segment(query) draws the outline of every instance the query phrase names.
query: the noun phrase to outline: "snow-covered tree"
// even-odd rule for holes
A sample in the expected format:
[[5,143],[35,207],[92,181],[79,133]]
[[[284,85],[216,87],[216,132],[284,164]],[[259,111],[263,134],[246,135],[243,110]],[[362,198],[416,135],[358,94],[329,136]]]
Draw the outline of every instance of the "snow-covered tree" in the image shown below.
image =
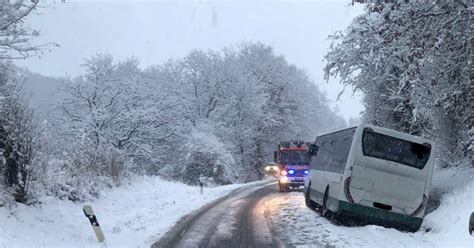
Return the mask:
[[60,107],[63,113],[63,135],[72,142],[79,145],[80,150],[84,151],[83,156],[87,156],[86,163],[89,169],[94,171],[99,175],[103,174],[115,177],[119,177],[123,171],[124,163],[130,162],[133,166],[128,169],[141,170],[137,165],[145,163],[153,163],[153,150],[156,144],[168,136],[172,131],[167,124],[169,120],[163,119],[162,109],[168,107],[154,101],[153,92],[148,89],[141,79],[141,71],[138,67],[138,63],[134,58],[124,62],[114,63],[111,56],[98,54],[87,60],[84,65],[86,73],[69,82],[67,86],[68,99],[61,103]]
[[28,100],[22,91],[21,84],[22,78],[15,69],[5,64],[0,67],[0,90],[5,98],[2,105],[2,109],[0,112],[0,172],[3,177],[3,183],[14,197],[16,201],[23,202],[27,201],[28,190],[31,179],[33,167],[32,163],[34,156],[34,140],[36,136],[36,124],[33,118],[33,112],[29,107]]
[[333,36],[334,42],[329,52],[326,56],[327,64],[325,68],[326,77],[339,76],[343,84],[363,92],[366,109],[364,121],[431,138],[437,141],[442,159],[449,163],[472,161],[473,151],[472,139],[473,99],[472,95],[473,55],[473,26],[472,17],[474,5],[460,1],[421,4],[412,1],[387,4],[376,4],[368,5],[364,14],[356,18],[344,33],[338,33]]
[[34,150],[33,145],[33,139],[35,136],[35,125],[32,119],[32,112],[28,107],[27,100],[23,94],[20,85],[22,79],[15,67],[10,64],[12,59],[23,59],[32,56],[40,56],[43,49],[48,47],[53,44],[47,43],[42,45],[34,44],[30,41],[39,35],[39,31],[30,28],[25,22],[26,17],[35,11],[39,1],[17,0],[0,0],[0,116],[0,171],[2,171],[2,178],[7,187],[7,190],[11,190],[17,201],[25,201],[28,193],[28,185],[31,178],[31,163],[33,159]]
[[182,95],[182,101],[193,114],[190,114],[193,125],[197,121],[213,128],[205,129],[213,131],[208,135],[217,137],[219,141],[225,143],[232,153],[236,166],[238,180],[247,181],[259,178],[264,163],[270,160],[277,143],[282,140],[299,139],[309,140],[314,138],[317,132],[329,129],[337,119],[336,115],[329,109],[326,98],[322,95],[306,73],[287,63],[283,57],[275,55],[271,47],[258,43],[246,43],[234,48],[227,48],[220,52],[194,52],[179,62],[185,77],[178,76],[180,88],[185,89]]
[[[0,111],[4,111],[3,102],[6,98],[5,94],[7,86],[5,84],[11,79],[8,79],[8,67],[6,64],[10,59],[17,58],[23,58],[28,56],[28,51],[36,51],[39,47],[31,45],[29,41],[34,37],[38,35],[38,32],[33,30],[26,25],[25,26],[24,20],[28,14],[32,12],[37,7],[37,2],[23,1],[0,0],[0,57],[2,80],[0,83],[1,90],[0,91]],[[5,143],[5,140],[0,140],[0,143]],[[5,129],[0,127],[3,133]],[[0,138],[0,139],[6,135],[4,133]]]
[[37,52],[41,49],[36,45],[31,44],[29,41],[39,35],[39,32],[25,25],[24,19],[37,8],[38,1],[34,1],[22,0],[18,1],[6,0],[0,0],[0,60],[19,58],[24,58],[29,56],[33,53]]

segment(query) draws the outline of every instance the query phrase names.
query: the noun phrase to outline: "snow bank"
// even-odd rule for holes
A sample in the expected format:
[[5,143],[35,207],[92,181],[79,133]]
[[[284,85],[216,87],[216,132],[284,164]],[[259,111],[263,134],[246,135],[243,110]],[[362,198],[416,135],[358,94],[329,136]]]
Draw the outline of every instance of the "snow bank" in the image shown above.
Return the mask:
[[468,229],[469,217],[474,210],[474,169],[455,170],[452,169],[448,170],[443,170],[435,177],[433,182],[435,186],[451,192],[444,194],[441,200],[441,206],[432,213],[427,215],[424,220],[423,226],[430,230],[424,236],[435,244],[440,247],[454,246],[471,247],[474,243],[474,238],[468,234]]
[[435,171],[433,175],[432,186],[433,190],[435,190],[445,193],[450,192],[458,188],[462,188],[474,180],[474,168],[462,167],[464,168],[453,168],[439,169]]
[[327,246],[342,247],[429,247],[473,247],[474,239],[468,232],[469,217],[474,210],[474,169],[447,169],[434,172],[433,186],[439,189],[443,189],[443,193],[439,207],[425,217],[420,231],[413,233],[403,232],[395,229],[372,225],[357,227],[349,227],[336,225],[306,207],[302,193],[293,192],[281,198],[275,198],[267,203],[271,218],[273,223],[286,223],[277,227],[278,236],[282,241],[292,247],[323,247]]
[[[142,177],[134,179],[132,183],[117,188],[106,190],[102,193],[100,198],[91,203],[106,237],[107,245],[111,247],[148,247],[168,231],[180,218],[211,201],[223,196],[242,185],[231,185],[204,189],[204,194],[200,195],[199,188],[177,183],[165,181],[155,177]],[[42,197],[40,206],[27,206],[20,204],[9,208],[0,208],[0,247],[99,247],[89,222],[84,215],[82,211],[83,204],[79,204],[68,201],[63,201],[50,197]]]

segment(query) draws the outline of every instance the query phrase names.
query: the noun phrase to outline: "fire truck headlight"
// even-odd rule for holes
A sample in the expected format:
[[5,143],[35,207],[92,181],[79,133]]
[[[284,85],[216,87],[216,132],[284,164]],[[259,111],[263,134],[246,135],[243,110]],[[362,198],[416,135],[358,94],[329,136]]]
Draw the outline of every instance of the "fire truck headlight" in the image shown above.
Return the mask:
[[288,183],[288,178],[286,176],[282,176],[281,178],[280,176],[280,183]]

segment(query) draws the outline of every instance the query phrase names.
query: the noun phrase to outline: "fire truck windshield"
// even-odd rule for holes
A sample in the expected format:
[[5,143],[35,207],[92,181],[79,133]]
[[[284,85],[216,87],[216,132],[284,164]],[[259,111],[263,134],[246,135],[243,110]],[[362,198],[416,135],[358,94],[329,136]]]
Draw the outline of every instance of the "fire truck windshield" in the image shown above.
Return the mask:
[[281,159],[281,163],[290,164],[309,164],[309,157],[306,151],[282,151],[280,161]]

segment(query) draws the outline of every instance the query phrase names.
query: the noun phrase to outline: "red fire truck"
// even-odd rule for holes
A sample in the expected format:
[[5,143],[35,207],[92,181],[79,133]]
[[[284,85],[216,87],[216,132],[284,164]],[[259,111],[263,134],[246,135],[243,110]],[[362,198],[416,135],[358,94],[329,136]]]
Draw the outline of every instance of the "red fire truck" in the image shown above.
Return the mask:
[[278,146],[278,150],[274,152],[274,159],[276,164],[278,165],[279,171],[278,183],[280,192],[287,192],[294,188],[298,188],[304,185],[305,180],[309,173],[309,161],[308,150],[309,142],[297,141],[292,142],[281,142]]

